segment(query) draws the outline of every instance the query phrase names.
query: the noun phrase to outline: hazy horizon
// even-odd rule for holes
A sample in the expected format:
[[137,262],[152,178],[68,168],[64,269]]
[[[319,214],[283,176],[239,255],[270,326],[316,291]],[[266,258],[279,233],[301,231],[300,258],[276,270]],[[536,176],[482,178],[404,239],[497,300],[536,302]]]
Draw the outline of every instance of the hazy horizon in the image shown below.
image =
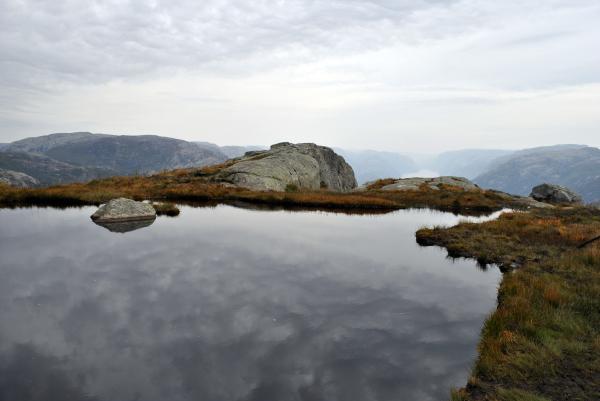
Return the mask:
[[177,2],[145,1],[79,3],[66,0],[45,2],[6,0],[0,6],[0,143],[56,132],[86,131],[113,134],[152,134],[221,145],[270,144],[278,142],[312,142],[333,147],[430,154],[459,149],[518,149],[573,142],[600,147],[600,52],[596,51],[600,40],[600,3],[592,0],[508,1],[471,0],[259,1],[208,0],[200,4],[190,0]]
[[[435,156],[443,153],[447,153],[465,151],[489,151],[498,150],[515,151],[524,150],[530,148],[517,148],[505,147],[489,148],[481,147],[453,148],[445,149],[435,152],[424,152],[369,148],[357,148],[318,143],[320,145],[327,146],[336,149],[341,149],[347,152],[366,152],[371,151],[396,153],[408,156]],[[218,143],[194,139],[190,140],[182,138],[151,133],[139,133],[133,134],[115,133],[80,131],[69,132],[55,132],[46,134],[23,137],[11,142],[32,138],[56,134],[60,134],[87,133],[105,135],[143,136],[147,135],[152,136],[158,136],[195,142],[203,142],[222,147],[232,146],[251,147],[261,147],[268,148],[275,143],[268,144],[248,143]],[[599,146],[581,143],[553,143],[555,144],[532,146],[531,148],[573,145],[574,146],[586,146],[600,148]]]

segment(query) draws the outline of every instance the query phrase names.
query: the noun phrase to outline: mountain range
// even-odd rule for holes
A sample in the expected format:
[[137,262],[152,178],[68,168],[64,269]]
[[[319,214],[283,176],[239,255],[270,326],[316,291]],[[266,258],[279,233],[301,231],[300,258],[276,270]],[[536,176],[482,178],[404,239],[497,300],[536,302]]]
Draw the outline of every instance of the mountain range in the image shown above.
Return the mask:
[[[77,132],[73,133],[61,133],[23,139],[9,144],[0,144],[0,180],[18,186],[40,186],[83,181],[115,175],[149,174],[169,169],[206,166],[241,156],[248,151],[263,150],[266,146],[221,146],[207,142],[190,142],[173,138],[150,135],[112,135]],[[554,146],[517,150],[483,149],[468,149],[446,152],[436,155],[425,155],[371,150],[351,150],[340,148],[334,148],[353,168],[359,184],[382,178],[393,178],[423,175],[449,175],[469,178],[482,187],[496,189],[519,195],[528,195],[533,186],[546,182],[564,185],[578,192],[589,202],[600,200],[600,149],[583,145],[558,145]]]
[[[250,150],[260,149],[258,147],[228,146],[222,148],[214,144],[202,142],[195,143],[171,138],[152,135],[143,135],[137,136],[121,135],[94,134],[87,132],[59,133],[23,139],[12,143],[0,145],[0,180],[19,186],[30,186],[34,183],[40,186],[76,182],[117,175],[148,174],[170,169],[205,166],[222,162],[230,158],[239,156]],[[29,178],[22,176],[26,174]]]
[[579,193],[585,201],[590,202],[600,200],[600,149],[582,145],[556,145],[558,146],[542,147],[522,150],[493,160],[486,172],[478,176],[473,180],[480,186],[486,188],[492,188],[519,195],[528,195],[532,187],[538,184],[546,182],[565,186]]

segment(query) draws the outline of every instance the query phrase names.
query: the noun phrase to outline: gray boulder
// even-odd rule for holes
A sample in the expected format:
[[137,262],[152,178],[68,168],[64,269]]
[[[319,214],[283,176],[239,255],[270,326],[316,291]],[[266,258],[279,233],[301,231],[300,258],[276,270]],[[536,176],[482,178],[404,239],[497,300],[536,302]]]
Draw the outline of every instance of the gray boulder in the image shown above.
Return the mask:
[[212,177],[213,181],[222,182],[255,190],[263,190],[284,191],[292,188],[312,190],[323,188],[333,191],[348,191],[356,187],[356,181],[352,167],[346,163],[344,159],[329,148],[310,143],[294,144],[285,142],[273,145],[269,150],[247,152],[244,156],[230,161],[228,166],[217,173]]
[[[439,190],[444,186],[451,186],[460,188],[466,191],[478,190],[479,187],[466,178],[461,177],[441,176],[442,177],[428,178],[415,177],[411,178],[397,179],[392,183],[384,186],[379,189],[386,191],[418,190],[424,185],[433,190]],[[369,186],[371,183],[367,183],[365,188]]]
[[105,204],[100,206],[98,210],[90,217],[96,223],[121,222],[147,220],[154,220],[156,217],[156,212],[153,206],[147,203],[134,201],[134,200],[123,198],[119,198],[111,200]]
[[537,201],[551,203],[581,203],[582,199],[580,195],[569,189],[563,186],[544,183],[533,188],[530,196]]
[[28,188],[38,186],[40,185],[40,182],[36,179],[24,173],[5,169],[0,169],[0,182],[16,187],[23,188]]

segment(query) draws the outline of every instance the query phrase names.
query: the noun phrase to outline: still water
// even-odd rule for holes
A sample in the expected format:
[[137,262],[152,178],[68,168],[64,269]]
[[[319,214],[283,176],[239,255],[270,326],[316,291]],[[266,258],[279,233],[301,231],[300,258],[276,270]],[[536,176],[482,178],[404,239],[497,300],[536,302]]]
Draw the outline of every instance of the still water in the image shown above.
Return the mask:
[[476,346],[484,318],[494,309],[500,273],[494,268],[483,271],[471,260],[448,260],[443,249],[418,247],[413,233],[422,225],[455,224],[460,219],[452,214],[423,210],[400,211],[384,215],[364,216],[314,212],[261,211],[219,206],[215,208],[183,207],[179,218],[158,218],[152,225],[124,233],[112,232],[89,221],[94,208],[60,210],[39,208],[0,211],[0,401],[46,400],[267,401],[307,400],[340,401],[409,401],[448,400],[450,387],[464,385],[476,355]]

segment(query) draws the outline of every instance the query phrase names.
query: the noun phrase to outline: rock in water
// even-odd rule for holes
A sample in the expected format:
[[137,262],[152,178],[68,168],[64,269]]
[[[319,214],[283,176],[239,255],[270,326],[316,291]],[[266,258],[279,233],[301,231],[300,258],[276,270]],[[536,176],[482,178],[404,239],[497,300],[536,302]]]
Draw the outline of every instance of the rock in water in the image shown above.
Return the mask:
[[557,203],[580,203],[582,200],[581,196],[573,191],[563,186],[544,183],[533,188],[530,197],[540,202]]
[[294,144],[285,142],[270,146],[270,150],[249,152],[240,158],[231,160],[230,165],[217,173],[212,179],[219,182],[224,182],[255,190],[264,190],[283,191],[291,189],[300,189],[317,190],[321,188],[343,192],[348,191],[356,187],[356,181],[352,167],[346,163],[344,159],[329,148],[310,143]]
[[93,221],[97,223],[118,222],[136,221],[143,220],[154,220],[156,217],[156,212],[153,206],[147,203],[134,201],[134,200],[123,198],[117,198],[119,199],[114,199],[101,206],[91,217]]

